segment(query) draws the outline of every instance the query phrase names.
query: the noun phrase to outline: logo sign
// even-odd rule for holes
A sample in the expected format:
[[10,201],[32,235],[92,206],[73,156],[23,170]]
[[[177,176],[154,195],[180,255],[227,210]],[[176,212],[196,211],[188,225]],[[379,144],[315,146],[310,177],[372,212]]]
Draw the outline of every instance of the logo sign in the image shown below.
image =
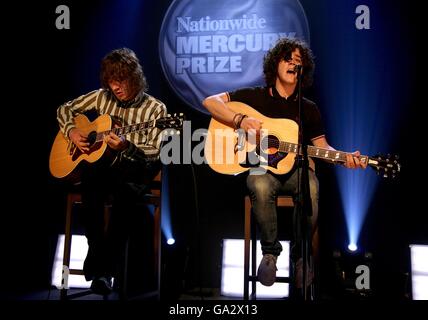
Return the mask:
[[303,9],[297,0],[241,0],[237,1],[223,0],[174,0],[170,6],[164,18],[160,33],[159,46],[160,58],[163,71],[172,88],[182,100],[197,110],[207,113],[201,102],[206,96],[247,86],[264,85],[262,65],[264,55],[276,42],[279,38],[286,37],[300,38],[309,43],[309,30],[307,20]]

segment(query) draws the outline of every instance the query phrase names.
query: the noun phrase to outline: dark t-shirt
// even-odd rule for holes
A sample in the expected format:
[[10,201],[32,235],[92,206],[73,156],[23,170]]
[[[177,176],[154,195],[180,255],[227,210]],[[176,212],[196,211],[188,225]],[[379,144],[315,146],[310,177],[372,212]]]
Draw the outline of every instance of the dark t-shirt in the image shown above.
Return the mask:
[[[294,94],[287,99],[280,96],[273,88],[274,96],[270,95],[268,87],[255,87],[253,88],[244,88],[228,93],[231,101],[236,101],[244,103],[253,108],[265,116],[271,118],[284,118],[293,120],[298,123],[298,99],[296,99],[296,94]],[[312,144],[310,140],[325,134],[324,128],[319,110],[315,103],[303,97],[302,102],[302,119],[304,129],[303,134],[304,138],[303,140],[305,144]]]

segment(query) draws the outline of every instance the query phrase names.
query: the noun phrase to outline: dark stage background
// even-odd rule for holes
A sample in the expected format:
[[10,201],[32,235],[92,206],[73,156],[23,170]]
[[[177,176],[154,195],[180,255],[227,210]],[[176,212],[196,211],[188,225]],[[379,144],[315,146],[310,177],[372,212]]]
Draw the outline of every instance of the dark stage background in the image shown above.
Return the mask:
[[[2,151],[3,177],[1,239],[2,253],[2,275],[1,296],[10,299],[18,299],[30,291],[48,289],[57,234],[63,230],[65,198],[65,190],[62,184],[51,177],[48,168],[49,152],[57,130],[56,109],[62,103],[98,87],[99,62],[106,52],[123,45],[132,48],[140,58],[149,84],[149,93],[165,102],[170,113],[183,112],[192,123],[192,129],[207,128],[210,118],[186,105],[174,93],[162,73],[158,51],[158,39],[161,23],[170,1],[144,1],[133,33],[121,34],[123,21],[120,8],[109,14],[99,14],[111,5],[117,6],[116,1],[42,1],[4,10],[3,14],[17,17],[3,27],[3,99],[4,123],[9,129],[3,131]],[[425,207],[426,198],[424,153],[425,135],[426,54],[422,47],[425,31],[421,8],[404,0],[355,2],[350,8],[366,3],[371,9],[372,29],[364,32],[380,39],[374,49],[384,53],[394,90],[385,89],[381,94],[389,96],[392,102],[387,112],[380,116],[398,124],[384,139],[389,141],[388,152],[401,154],[402,176],[396,181],[380,181],[370,205],[360,238],[360,245],[373,253],[373,285],[376,295],[400,299],[404,297],[404,274],[410,272],[408,249],[410,243],[428,244],[428,220]],[[171,297],[176,298],[179,294],[199,287],[219,288],[221,272],[221,239],[243,237],[243,179],[216,174],[206,165],[194,166],[197,193],[194,189],[192,167],[188,165],[171,165],[169,169],[169,187],[172,225],[177,244],[163,249],[163,279]],[[320,183],[320,222],[322,277],[323,287],[328,294],[332,270],[332,251],[345,245],[347,237],[344,218],[333,167],[321,163],[318,168]],[[314,85],[307,95],[318,103],[323,114],[334,112],[329,107],[323,94],[318,80],[322,73],[331,70],[321,59],[339,48],[347,39],[340,31],[327,35],[325,30],[332,30],[332,21],[345,13],[335,9],[335,1],[301,0],[309,22],[312,49],[318,58]],[[60,4],[67,4],[71,11],[71,30],[55,29],[55,7]],[[364,44],[364,34],[355,41]],[[349,12],[350,20],[355,17],[354,12]],[[374,132],[383,136],[385,132]]]

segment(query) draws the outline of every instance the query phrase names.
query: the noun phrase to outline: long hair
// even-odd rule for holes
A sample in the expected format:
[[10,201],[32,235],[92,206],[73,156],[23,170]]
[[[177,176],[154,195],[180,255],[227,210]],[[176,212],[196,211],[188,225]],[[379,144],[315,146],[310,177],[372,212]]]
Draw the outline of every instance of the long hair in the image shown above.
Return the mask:
[[303,71],[302,78],[302,87],[309,87],[313,81],[313,73],[315,66],[313,53],[306,43],[301,40],[288,38],[281,38],[275,45],[275,46],[268,51],[264,58],[263,67],[264,76],[267,86],[274,86],[277,78],[278,66],[281,60],[290,58],[293,51],[298,48],[300,51],[302,58]]
[[111,81],[118,81],[129,80],[129,84],[131,93],[135,94],[140,91],[147,91],[147,84],[142,67],[137,56],[131,49],[126,48],[114,49],[102,59],[101,64],[100,80],[103,88],[110,90],[109,83]]

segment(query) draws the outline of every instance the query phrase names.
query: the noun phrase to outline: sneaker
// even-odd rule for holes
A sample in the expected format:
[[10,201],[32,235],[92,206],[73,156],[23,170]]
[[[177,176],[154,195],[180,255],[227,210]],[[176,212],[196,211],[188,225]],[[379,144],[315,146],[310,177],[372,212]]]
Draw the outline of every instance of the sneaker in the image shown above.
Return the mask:
[[[303,259],[299,258],[295,265],[295,278],[296,288],[301,289],[303,286]],[[306,269],[306,286],[310,286],[312,283],[314,277],[314,273],[311,267],[308,265]]]
[[90,287],[94,294],[107,295],[111,293],[112,291],[111,277],[96,277],[93,281],[92,279],[91,287]]
[[257,276],[260,283],[261,283],[266,286],[272,286],[274,283],[276,279],[276,274],[277,268],[276,266],[277,258],[278,257],[271,254],[265,254],[258,268]]

